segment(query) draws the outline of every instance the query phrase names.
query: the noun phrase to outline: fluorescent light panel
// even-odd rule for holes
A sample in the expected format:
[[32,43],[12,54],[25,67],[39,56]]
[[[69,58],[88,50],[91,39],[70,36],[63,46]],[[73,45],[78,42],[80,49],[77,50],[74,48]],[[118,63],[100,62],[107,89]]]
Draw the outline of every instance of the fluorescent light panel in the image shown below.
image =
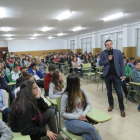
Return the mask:
[[37,34],[32,35],[35,37],[39,35]]
[[5,10],[2,8],[0,8],[0,18],[6,17],[5,16]]
[[64,34],[63,33],[59,33],[58,36],[63,36]]
[[51,36],[49,37],[48,38],[48,39],[52,39],[54,37]]
[[74,12],[70,11],[65,11],[67,12],[64,12],[57,17],[58,20],[62,20],[67,18],[71,16]]
[[104,18],[103,20],[106,21],[113,20],[121,17],[125,15],[124,13],[116,13],[118,14],[114,14],[110,16]]
[[82,29],[82,27],[77,27],[73,29],[73,31],[77,31]]
[[13,35],[6,34],[8,35],[4,35],[7,37],[11,37]]
[[45,27],[41,30],[44,32],[48,31],[49,30],[51,29],[49,27]]
[[30,39],[32,40],[36,38],[32,37]]
[[2,31],[8,32],[9,31],[8,27],[2,27],[2,29],[1,27]]

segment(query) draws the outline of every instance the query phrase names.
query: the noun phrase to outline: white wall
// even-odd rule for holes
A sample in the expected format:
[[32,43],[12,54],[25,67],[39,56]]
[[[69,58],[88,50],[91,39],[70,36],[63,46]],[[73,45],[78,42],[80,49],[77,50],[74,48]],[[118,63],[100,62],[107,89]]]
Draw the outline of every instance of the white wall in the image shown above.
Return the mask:
[[14,40],[8,41],[8,46],[9,52],[15,52],[30,51],[46,50],[52,50],[63,49],[67,49],[67,46],[65,46],[66,44],[63,39],[52,39],[50,40]]
[[0,41],[0,47],[8,47],[7,41]]
[[[66,39],[68,46],[67,44],[67,48],[70,48],[70,40],[75,40],[77,42],[76,45],[75,49],[78,48],[82,49],[81,44],[81,39],[85,38],[92,37],[92,48],[101,48],[101,36],[107,34],[114,33],[123,32],[123,47],[136,47],[137,45],[137,29],[140,28],[140,22],[138,23],[128,24],[120,25],[122,26],[112,28],[99,31],[89,33],[80,35],[75,37],[74,36],[70,38],[68,38]],[[122,48],[119,49],[123,50]],[[113,47],[116,48],[116,46]]]

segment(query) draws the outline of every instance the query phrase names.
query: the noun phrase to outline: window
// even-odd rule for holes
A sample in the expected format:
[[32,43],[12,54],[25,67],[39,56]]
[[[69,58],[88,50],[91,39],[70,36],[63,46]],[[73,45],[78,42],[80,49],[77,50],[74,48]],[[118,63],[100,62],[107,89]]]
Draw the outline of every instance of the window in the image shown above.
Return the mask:
[[111,39],[113,43],[113,47],[114,49],[118,49],[118,50],[122,51],[123,43],[123,32],[119,32],[117,33],[112,33],[104,35],[101,36],[101,46],[102,50],[105,50],[106,49],[104,44],[107,39]]
[[75,53],[75,40],[71,40],[70,43],[70,47],[72,52]]
[[116,47],[116,49],[120,50],[121,51],[122,51],[123,45],[123,32],[120,32],[118,33],[117,34]]
[[85,53],[86,50],[87,52],[88,53],[92,52],[92,38],[90,36],[89,38],[85,38],[81,40],[82,48],[82,53]]
[[140,57],[140,29],[137,29],[137,57]]

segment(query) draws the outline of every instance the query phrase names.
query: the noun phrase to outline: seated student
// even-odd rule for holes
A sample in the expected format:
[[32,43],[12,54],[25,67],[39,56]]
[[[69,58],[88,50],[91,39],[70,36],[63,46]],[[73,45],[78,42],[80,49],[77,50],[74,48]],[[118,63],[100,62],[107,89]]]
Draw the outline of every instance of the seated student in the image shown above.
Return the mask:
[[[55,120],[55,116],[52,110],[50,110],[48,106],[41,97],[40,91],[39,93],[38,90],[36,83],[28,80],[23,82],[20,87],[20,91],[17,93],[17,97],[14,102],[11,108],[9,116],[9,125],[12,131],[15,132],[21,132],[22,135],[30,135],[31,139],[32,140],[41,140],[42,137],[44,137],[43,140],[53,140],[51,139],[63,140],[63,138],[59,135],[57,133],[57,129]],[[47,123],[51,131],[48,130],[47,132],[46,127]]]
[[[140,83],[140,60],[138,59],[134,61],[135,68],[132,70],[131,75],[132,81],[135,82]],[[140,91],[140,87],[135,85],[133,85],[133,88],[138,91],[139,89]],[[139,104],[138,111],[140,111],[140,106]]]
[[6,90],[9,94],[10,102],[11,106],[12,104],[13,99],[12,95],[11,88],[8,86],[6,81],[4,77],[1,76],[2,74],[1,70],[0,72],[0,89]]
[[52,55],[50,59],[51,62],[55,61],[54,60],[54,56]]
[[3,62],[1,63],[0,64],[0,71],[2,72],[1,76],[4,77],[8,84],[9,81],[7,72],[4,68]]
[[10,128],[0,119],[0,140],[11,140],[13,138],[13,134]]
[[40,70],[41,70],[44,75],[46,75],[45,68],[47,68],[47,66],[43,63],[42,62],[40,58],[37,60],[37,65],[39,69]]
[[97,67],[101,66],[99,64],[100,58],[100,54],[98,54],[97,57]]
[[45,52],[41,55],[41,59],[44,64],[45,55]]
[[49,64],[50,62],[50,58],[48,53],[45,58],[46,64]]
[[90,63],[89,60],[89,56],[87,54],[83,62],[84,64],[89,63]]
[[10,64],[13,64],[15,62],[15,58],[10,58],[10,62],[9,60]]
[[11,74],[9,76],[9,82],[16,82],[16,81],[20,76],[19,66],[15,64],[12,71],[11,70]]
[[22,68],[21,66],[21,71],[20,76],[16,81],[16,87],[19,87],[22,81],[22,78],[25,77],[23,76],[27,74],[27,67],[23,66]]
[[44,80],[45,96],[48,96],[49,94],[48,95],[49,91],[49,86],[52,80],[52,77],[53,73],[56,69],[54,65],[51,65],[48,67],[49,73],[45,75]]
[[7,68],[10,69],[11,69],[10,63],[8,59],[6,59],[5,62]]
[[73,134],[80,135],[86,140],[101,140],[101,138],[94,127],[90,124],[88,122],[86,115],[91,109],[91,103],[88,96],[86,92],[82,87],[81,89],[81,83],[79,78],[76,74],[72,74],[67,76],[67,86],[64,94],[62,95],[61,100],[61,115],[65,120],[65,126],[68,132],[72,133]]
[[29,52],[28,56],[29,58],[33,58],[31,54]]
[[65,53],[64,57],[65,61],[68,61],[68,57]]
[[39,70],[38,66],[37,68],[37,63],[33,62],[30,66],[28,72],[29,73],[31,73],[34,77],[36,81],[38,86],[42,88],[44,88],[43,80],[42,82],[40,79],[44,78],[44,75],[41,70]]
[[65,67],[64,63],[65,64],[64,54],[63,54],[59,62],[60,63],[61,63],[63,64],[59,64],[59,70],[63,69],[62,70],[63,74],[66,75]]
[[9,106],[8,99],[8,95],[5,90],[1,89],[0,90],[0,112],[1,112],[3,117],[3,121],[6,122],[8,121],[9,109],[10,109]]
[[59,70],[55,70],[53,73],[52,77],[52,81],[49,86],[49,98],[53,98],[52,99],[61,97],[62,93],[64,93],[65,89],[66,88],[62,78],[62,75],[60,71]]
[[58,53],[54,59],[55,60],[53,61],[58,63],[60,60],[59,55],[58,57]]
[[131,56],[129,66],[131,68],[131,72],[135,67],[134,63],[135,59],[136,58],[132,57]]
[[22,65],[23,67],[22,63],[19,62],[19,60],[17,60],[12,64],[12,68],[15,66],[13,65],[17,65],[19,70],[21,70]]
[[30,63],[29,61],[29,57],[27,56],[26,55],[24,62],[24,66],[29,67]]
[[[15,99],[17,96],[17,92],[20,91],[20,86],[21,85],[23,81],[29,80],[33,82],[36,82],[34,76],[31,74],[29,74],[25,72],[24,74],[23,72],[22,78],[20,82],[20,84],[15,90],[14,92],[15,94]],[[40,93],[41,93],[41,89],[37,86]],[[42,99],[44,96],[42,93],[41,95]]]
[[81,80],[84,80],[82,79],[83,73],[83,71],[81,66],[82,64],[77,62],[77,58],[75,56],[72,62],[72,66],[77,68],[74,69],[74,70],[76,73],[77,75],[79,70],[81,73]]

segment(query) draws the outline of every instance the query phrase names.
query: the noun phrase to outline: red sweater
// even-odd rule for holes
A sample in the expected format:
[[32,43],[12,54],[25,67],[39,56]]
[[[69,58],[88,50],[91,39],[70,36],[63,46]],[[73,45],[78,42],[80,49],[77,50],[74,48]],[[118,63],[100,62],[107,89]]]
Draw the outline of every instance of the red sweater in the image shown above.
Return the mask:
[[50,75],[49,73],[45,75],[44,80],[44,86],[47,91],[49,90],[49,85],[52,80],[52,75]]
[[56,62],[59,62],[60,59],[61,58],[58,57],[54,58],[55,63]]

